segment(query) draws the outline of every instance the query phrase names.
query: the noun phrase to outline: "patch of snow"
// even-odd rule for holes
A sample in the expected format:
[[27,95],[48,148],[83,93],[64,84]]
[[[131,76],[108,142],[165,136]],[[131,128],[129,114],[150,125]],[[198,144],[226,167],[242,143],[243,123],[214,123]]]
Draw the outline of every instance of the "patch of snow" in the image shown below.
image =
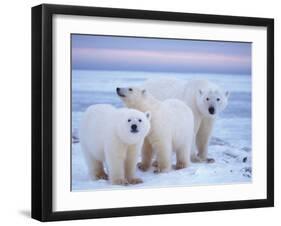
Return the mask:
[[[143,179],[144,183],[135,185],[124,186],[112,185],[107,180],[102,180],[92,181],[88,175],[88,171],[79,143],[73,143],[72,148],[73,155],[72,158],[73,163],[72,166],[72,191],[83,190],[110,189],[125,189],[130,187],[139,188],[164,187],[173,186],[190,186],[240,183],[247,183],[251,182],[251,155],[247,152],[241,149],[226,145],[211,145],[210,147],[209,156],[215,159],[215,163],[192,163],[191,166],[185,169],[177,170],[172,170],[171,172],[165,173],[155,174],[152,166],[148,172],[143,172],[138,169],[137,168],[136,175]],[[175,154],[173,154],[173,161],[175,164]],[[246,157],[247,161],[243,161]]]

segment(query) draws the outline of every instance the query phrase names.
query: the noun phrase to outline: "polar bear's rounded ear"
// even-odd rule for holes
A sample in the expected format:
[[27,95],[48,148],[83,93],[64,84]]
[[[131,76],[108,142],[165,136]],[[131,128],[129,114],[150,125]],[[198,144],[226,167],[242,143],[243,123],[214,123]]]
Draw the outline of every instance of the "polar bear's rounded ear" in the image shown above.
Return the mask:
[[145,113],[145,114],[148,120],[151,120],[151,113],[152,112],[148,111],[146,112]]
[[202,96],[203,94],[203,92],[200,88],[199,90],[199,95]]

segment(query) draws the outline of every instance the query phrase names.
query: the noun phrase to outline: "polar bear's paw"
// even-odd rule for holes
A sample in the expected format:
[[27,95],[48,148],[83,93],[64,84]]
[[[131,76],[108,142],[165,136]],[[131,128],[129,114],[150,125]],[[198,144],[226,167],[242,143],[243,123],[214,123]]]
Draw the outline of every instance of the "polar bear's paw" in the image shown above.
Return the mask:
[[206,161],[206,163],[214,163],[215,161],[215,159],[211,158],[207,158]]
[[108,180],[108,176],[105,172],[101,172],[97,174],[96,175],[96,179],[101,179]]
[[150,166],[147,164],[145,164],[141,162],[139,162],[138,164],[137,162],[137,167],[142,171],[144,172],[148,170]]
[[122,185],[126,186],[130,184],[129,183],[126,179],[118,178],[120,179],[114,179],[112,180],[112,184],[117,185]]
[[153,160],[152,166],[154,167],[158,167],[158,161],[156,159],[154,162]]
[[165,173],[170,171],[170,169],[168,168],[164,168],[156,167],[153,172],[156,174],[161,173]]
[[183,169],[187,167],[187,164],[183,162],[177,162],[175,166],[174,164],[173,167],[176,171],[177,170]]
[[128,179],[128,183],[131,184],[138,184],[143,183],[143,180],[139,178],[130,178],[132,179]]

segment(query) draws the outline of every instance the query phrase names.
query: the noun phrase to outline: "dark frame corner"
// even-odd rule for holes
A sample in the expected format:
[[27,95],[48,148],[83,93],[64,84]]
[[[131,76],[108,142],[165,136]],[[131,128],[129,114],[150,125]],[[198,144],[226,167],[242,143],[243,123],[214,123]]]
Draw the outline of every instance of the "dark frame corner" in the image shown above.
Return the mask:
[[[55,5],[43,4],[32,8],[32,218],[42,221],[69,220],[75,219],[98,218],[143,215],[203,211],[236,209],[265,207],[269,207],[274,206],[274,20],[266,18],[240,17],[168,12],[124,9]],[[52,211],[52,16],[57,14],[126,18],[189,22],[259,26],[267,27],[267,134],[267,198],[259,200],[236,201],[171,205],[143,207],[122,208],[55,212]]]

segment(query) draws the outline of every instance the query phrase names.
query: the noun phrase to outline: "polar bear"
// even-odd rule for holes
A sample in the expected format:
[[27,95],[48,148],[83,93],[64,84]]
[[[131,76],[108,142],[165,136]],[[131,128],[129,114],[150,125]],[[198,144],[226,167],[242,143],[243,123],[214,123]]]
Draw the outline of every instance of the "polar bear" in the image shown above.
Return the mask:
[[192,162],[214,162],[215,159],[207,158],[209,140],[211,136],[215,120],[218,114],[225,109],[228,103],[229,92],[224,90],[217,85],[207,80],[202,79],[186,81],[184,80],[173,78],[158,78],[156,79],[150,79],[145,81],[142,87],[151,92],[154,96],[160,100],[165,100],[171,98],[175,98],[183,101],[192,109],[194,117],[194,131],[195,137],[192,152]]
[[88,167],[90,176],[95,180],[98,179],[107,179],[108,177],[104,170],[104,162],[106,163],[109,179],[112,184],[124,185],[142,183],[141,179],[135,177],[135,173],[138,153],[140,153],[143,143],[145,137],[148,133],[150,129],[150,120],[151,116],[150,112],[143,113],[137,110],[124,108],[118,109],[110,105],[105,104],[91,105],[86,111],[81,121],[80,130],[80,139],[81,145]]
[[142,151],[142,161],[137,165],[141,170],[146,171],[150,166],[153,155],[152,151],[156,151],[156,159],[158,163],[154,172],[156,173],[167,172],[171,170],[172,163],[171,159],[173,149],[176,153],[176,169],[181,169],[189,166],[190,162],[190,156],[193,139],[194,122],[192,110],[182,102],[176,99],[171,99],[163,101],[160,101],[155,98],[148,92],[144,89],[141,89],[137,87],[131,87],[127,88],[117,88],[117,93],[127,107],[136,109],[143,112],[150,111],[153,116],[151,120],[151,129],[144,143]]

